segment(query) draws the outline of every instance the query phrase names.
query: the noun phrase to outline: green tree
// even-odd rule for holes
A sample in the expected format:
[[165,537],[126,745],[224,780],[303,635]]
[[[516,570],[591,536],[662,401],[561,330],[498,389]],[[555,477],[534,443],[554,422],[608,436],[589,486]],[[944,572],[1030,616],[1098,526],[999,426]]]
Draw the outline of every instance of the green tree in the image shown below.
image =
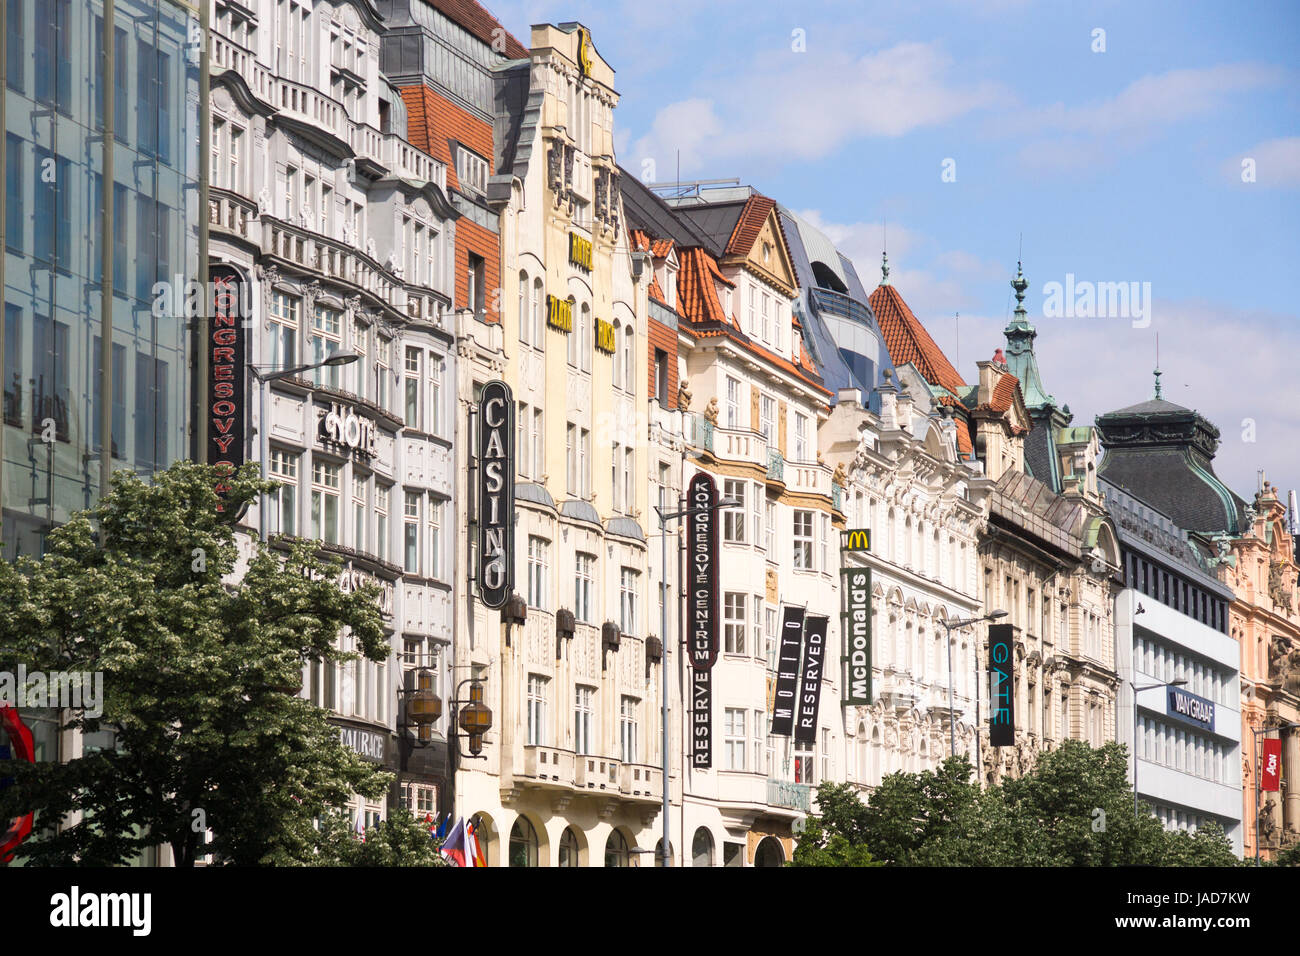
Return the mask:
[[[0,660],[24,663],[29,670],[99,672],[103,675],[102,715],[75,710],[66,726],[90,734],[111,731],[111,743],[71,760],[15,767],[15,785],[0,793],[0,818],[35,810],[38,830],[20,849],[19,856],[39,864],[121,864],[151,845],[170,844],[177,865],[191,865],[201,852],[234,864],[310,862],[317,856],[322,835],[313,822],[358,793],[374,798],[386,790],[390,777],[342,746],[324,712],[296,695],[305,663],[348,661],[359,655],[336,650],[336,636],[347,627],[361,655],[376,661],[388,657],[374,588],[345,593],[338,587],[339,564],[318,559],[313,544],[298,542],[279,555],[254,541],[242,555],[229,517],[265,487],[251,465],[227,479],[226,513],[218,512],[215,469],[180,462],[148,483],[119,470],[100,505],[50,532],[42,559],[0,563]],[[213,828],[214,842],[204,845],[204,827]]]
[[448,866],[439,852],[440,843],[431,838],[427,825],[421,823],[405,808],[398,807],[390,811],[387,818],[377,825],[365,828],[364,841],[355,834],[353,823],[347,814],[332,811],[320,819],[321,838],[318,855],[311,861],[315,866]]
[[884,864],[874,860],[864,843],[864,819],[868,808],[859,800],[854,788],[848,784],[823,783],[817,790],[818,815],[810,815],[789,865],[798,867],[879,866]]

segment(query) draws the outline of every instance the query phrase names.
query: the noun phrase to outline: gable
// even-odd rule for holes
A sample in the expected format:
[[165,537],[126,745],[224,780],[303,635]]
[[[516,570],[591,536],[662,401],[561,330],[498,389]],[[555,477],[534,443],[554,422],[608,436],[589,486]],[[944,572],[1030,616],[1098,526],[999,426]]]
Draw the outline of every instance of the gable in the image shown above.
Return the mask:
[[745,260],[747,266],[792,297],[796,294],[796,280],[792,262],[773,208],[768,214],[750,248]]

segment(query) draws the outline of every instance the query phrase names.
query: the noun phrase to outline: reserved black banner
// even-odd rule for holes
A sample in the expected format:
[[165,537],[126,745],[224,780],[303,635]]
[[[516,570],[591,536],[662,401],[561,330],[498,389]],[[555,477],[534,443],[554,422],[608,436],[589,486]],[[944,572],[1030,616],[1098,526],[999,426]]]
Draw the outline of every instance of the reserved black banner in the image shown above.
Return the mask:
[[1012,625],[994,624],[989,627],[990,718],[990,743],[995,747],[1014,745],[1014,631]]
[[815,743],[829,617],[822,615],[808,615],[805,620],[804,633],[804,656],[794,736],[796,742]]
[[712,693],[711,668],[692,668],[691,673],[692,695],[691,715],[692,767],[699,769],[711,768],[712,723]]
[[792,735],[799,673],[800,654],[803,637],[805,609],[800,607],[785,606],[783,614],[777,665],[777,679],[774,697],[771,734],[789,737]]

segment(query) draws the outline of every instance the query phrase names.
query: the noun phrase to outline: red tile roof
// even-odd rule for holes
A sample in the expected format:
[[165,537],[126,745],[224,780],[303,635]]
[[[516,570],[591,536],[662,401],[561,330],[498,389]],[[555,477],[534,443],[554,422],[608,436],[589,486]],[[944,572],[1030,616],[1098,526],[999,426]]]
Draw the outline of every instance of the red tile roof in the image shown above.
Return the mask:
[[1010,409],[1016,396],[1019,384],[1018,378],[1009,372],[1002,375],[994,389],[990,404],[993,409],[1000,412],[1004,412]]
[[640,229],[633,229],[630,234],[632,241],[632,251],[651,251],[651,242],[647,235]]
[[737,221],[725,250],[726,255],[748,255],[751,250],[763,226],[775,205],[775,201],[755,193],[747,201]]
[[940,395],[937,399],[939,404],[952,406],[955,410],[955,418],[957,425],[957,443],[959,452],[965,455],[973,455],[973,444],[970,433],[968,418],[968,411],[959,398],[949,395]]
[[464,28],[477,38],[490,45],[500,36],[504,39],[506,56],[511,59],[524,59],[530,56],[529,49],[504,28],[498,20],[485,8],[473,0],[427,0],[433,7]]
[[683,314],[695,322],[717,322],[739,326],[734,319],[726,315],[718,296],[715,281],[719,281],[734,288],[734,283],[722,274],[715,261],[704,249],[683,249],[680,258],[680,267],[678,279],[678,292]]
[[957,395],[966,387],[962,378],[893,286],[882,285],[870,294],[869,303],[880,327],[893,364],[897,366],[912,362],[927,381]]

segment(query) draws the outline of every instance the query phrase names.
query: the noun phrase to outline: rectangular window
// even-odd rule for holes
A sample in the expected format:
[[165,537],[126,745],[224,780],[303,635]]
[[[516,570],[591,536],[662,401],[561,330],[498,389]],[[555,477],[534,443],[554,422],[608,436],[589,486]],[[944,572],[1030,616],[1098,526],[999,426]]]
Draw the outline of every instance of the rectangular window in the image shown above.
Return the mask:
[[624,510],[629,513],[635,509],[635,491],[633,482],[635,473],[635,451],[633,447],[628,446],[624,449],[622,478],[624,487],[623,492]]
[[411,492],[404,492],[404,570],[409,574],[420,574],[420,539],[419,530],[420,508],[420,494]]
[[536,536],[529,536],[527,558],[527,602],[529,607],[544,610],[549,609],[547,582],[547,575],[549,567],[549,540]]
[[566,489],[569,495],[578,496],[577,430],[577,426],[570,422],[566,424]]
[[360,551],[366,551],[366,510],[367,484],[364,478],[354,474],[352,482],[352,500],[354,516],[353,539],[352,546]]
[[794,419],[795,428],[794,445],[794,461],[803,462],[808,460],[807,435],[808,420],[806,416],[795,412]]
[[753,760],[752,767],[755,772],[762,773],[767,772],[767,766],[764,759],[765,742],[763,736],[764,722],[764,711],[755,709],[752,713],[751,729],[752,737],[752,750]]
[[584,428],[579,430],[578,457],[578,484],[579,494],[585,498],[591,494],[591,479],[590,472],[591,450],[590,431]]
[[768,560],[773,561],[778,560],[777,549],[777,535],[778,527],[776,502],[766,500],[765,505],[766,518],[765,522],[766,534],[766,547]]
[[443,501],[439,499],[431,499],[429,507],[430,543],[430,556],[428,576],[435,578],[441,577],[441,566],[442,540],[441,533],[443,522]]
[[746,723],[747,711],[739,708],[724,708],[724,769],[742,771],[746,769],[746,750],[747,744]]
[[271,533],[290,535],[296,534],[296,496],[298,472],[298,454],[272,449],[270,454],[269,469],[269,476],[282,481],[276,490],[268,495],[268,527]]
[[549,679],[542,676],[530,674],[527,680],[526,713],[527,725],[527,744],[534,746],[546,745],[549,736],[546,719],[547,687]]
[[737,654],[745,654],[746,618],[746,595],[736,592],[725,592],[723,605],[724,615],[724,649],[726,653]]
[[821,753],[821,780],[826,781],[832,779],[831,770],[830,733],[828,729],[823,728],[820,733]]
[[484,299],[485,293],[485,260],[480,256],[473,253],[467,253],[467,295],[466,304],[474,313],[477,318],[485,320],[486,316]]
[[638,734],[638,721],[637,714],[639,706],[639,701],[633,697],[621,696],[620,701],[619,727],[620,745],[620,759],[625,763],[639,763]]
[[668,355],[666,351],[656,348],[654,352],[654,381],[655,397],[661,407],[666,407],[668,400]]
[[765,291],[762,296],[762,338],[764,342],[770,343],[772,339],[771,306],[771,298]]
[[388,560],[388,528],[391,493],[391,488],[377,485],[375,491],[375,554],[384,560]]
[[595,693],[595,688],[579,685],[575,687],[574,732],[574,752],[581,755],[595,753],[594,725],[595,717],[593,701]]
[[432,354],[429,358],[429,397],[431,416],[428,430],[431,435],[439,435],[441,427],[442,376],[444,369],[444,363],[441,358]]
[[795,510],[793,514],[793,568],[808,570],[812,569],[813,555],[813,511]]
[[745,507],[747,482],[743,480],[724,479],[724,497],[734,499],[739,502],[738,507],[721,509],[723,525],[723,540],[730,543],[746,543],[746,512]]
[[56,438],[61,441],[69,441],[68,431],[70,399],[69,382],[69,325],[37,313],[33,318],[33,360],[35,371],[33,386],[33,410],[32,431],[40,433],[44,419],[51,418],[56,422]]
[[628,636],[637,636],[637,596],[639,589],[639,572],[630,568],[622,567],[620,577],[620,628],[623,635]]
[[422,358],[422,350],[418,348],[407,347],[405,351],[405,422],[408,427],[420,431],[420,377]]
[[760,412],[760,432],[770,443],[774,441],[775,435],[775,426],[776,408],[775,399],[766,395],[761,395],[759,404]]
[[339,496],[341,480],[341,466],[315,461],[313,467],[312,506],[311,510],[312,536],[328,543],[339,543]]
[[[6,196],[5,217],[6,246],[21,254],[24,247],[24,227],[25,223],[24,204],[23,141],[17,136],[6,133],[6,163],[7,177],[5,185]],[[7,8],[11,20],[16,9],[21,17],[22,5],[12,1]],[[12,76],[13,62],[9,61]]]
[[375,394],[375,401],[383,409],[388,409],[390,402],[391,364],[391,340],[381,336],[376,336]]
[[22,425],[22,396],[23,384],[20,369],[22,365],[22,311],[19,306],[5,302],[4,311],[4,337],[5,356],[3,372],[4,396],[4,422],[17,427]]
[[298,331],[299,311],[299,300],[277,291],[272,293],[270,299],[271,341],[271,354],[270,359],[274,370],[281,370],[295,365],[297,353],[296,344]]
[[726,380],[727,411],[726,420],[726,427],[730,429],[736,429],[740,427],[740,381],[729,377]]
[[532,445],[533,475],[539,479],[544,473],[545,462],[544,455],[544,441],[543,410],[535,407],[532,418]]
[[794,746],[794,782],[810,785],[814,783],[813,776],[813,744],[796,742]]
[[751,620],[752,635],[753,641],[749,652],[754,655],[762,655],[764,651],[763,626],[764,597],[755,594],[752,599],[752,608],[753,612]]
[[767,666],[769,670],[775,670],[777,663],[777,651],[778,647],[777,638],[777,608],[766,608],[766,615],[765,644],[766,650]]
[[575,559],[575,583],[574,614],[577,621],[585,623],[594,623],[595,606],[594,602],[596,569],[596,559],[594,555],[578,552]]

